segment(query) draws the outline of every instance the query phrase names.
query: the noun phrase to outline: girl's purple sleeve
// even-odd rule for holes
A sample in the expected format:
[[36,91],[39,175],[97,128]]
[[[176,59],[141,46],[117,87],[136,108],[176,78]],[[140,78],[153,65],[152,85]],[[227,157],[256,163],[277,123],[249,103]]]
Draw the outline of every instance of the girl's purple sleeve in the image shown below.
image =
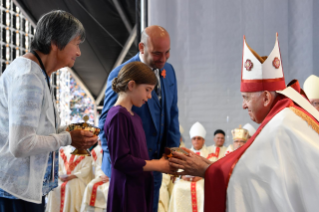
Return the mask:
[[124,114],[118,113],[113,118],[107,130],[107,140],[113,168],[118,170],[124,173],[129,175],[136,176],[142,174],[143,168],[146,164],[145,160],[134,156],[131,154],[130,145],[131,141],[128,135],[133,133],[128,132],[130,131],[129,124],[130,126],[129,119]]

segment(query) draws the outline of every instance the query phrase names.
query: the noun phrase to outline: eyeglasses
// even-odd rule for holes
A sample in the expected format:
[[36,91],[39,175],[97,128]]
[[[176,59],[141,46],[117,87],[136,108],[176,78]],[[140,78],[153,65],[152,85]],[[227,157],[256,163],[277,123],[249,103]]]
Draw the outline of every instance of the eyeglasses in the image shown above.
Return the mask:
[[319,107],[319,101],[315,101],[311,102],[311,104],[315,107]]

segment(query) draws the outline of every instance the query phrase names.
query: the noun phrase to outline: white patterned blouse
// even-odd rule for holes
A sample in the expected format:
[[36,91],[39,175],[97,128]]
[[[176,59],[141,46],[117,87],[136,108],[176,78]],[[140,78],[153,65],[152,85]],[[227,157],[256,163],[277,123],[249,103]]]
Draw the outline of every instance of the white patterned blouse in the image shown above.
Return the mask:
[[71,137],[69,133],[65,131],[65,127],[57,127],[61,124],[58,114],[55,118],[55,103],[53,100],[53,93],[47,85],[46,78],[38,64],[24,57],[19,57],[10,64],[0,78],[0,188],[12,195],[23,200],[36,203],[41,203],[43,191],[43,183],[50,153],[59,149],[59,147],[71,144]]

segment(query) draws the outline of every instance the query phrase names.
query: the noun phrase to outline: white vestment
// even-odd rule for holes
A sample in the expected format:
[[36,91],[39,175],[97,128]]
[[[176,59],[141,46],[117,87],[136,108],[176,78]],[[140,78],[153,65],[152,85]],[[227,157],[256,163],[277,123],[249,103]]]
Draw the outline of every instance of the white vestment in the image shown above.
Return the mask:
[[75,156],[70,153],[75,149],[71,146],[68,146],[60,148],[59,161],[59,177],[62,177],[64,175],[68,175],[72,174],[78,177],[66,182],[62,182],[59,178],[59,183],[58,187],[54,189],[49,193],[48,198],[48,202],[46,207],[46,211],[51,212],[62,212],[60,211],[69,212],[79,212],[81,207],[82,199],[85,188],[88,182],[90,182],[92,174],[92,158],[89,156]]
[[172,190],[174,185],[171,180],[171,175],[162,173],[162,183],[160,189],[159,201],[158,206],[158,212],[167,212],[168,210],[171,193]]
[[[159,195],[158,212],[167,212],[169,208],[169,205],[170,199],[174,185],[174,184],[171,179],[171,175],[163,173],[162,176],[162,182],[159,193],[160,193]],[[185,144],[182,140],[180,143],[180,147],[185,147]]]
[[95,173],[94,174],[95,178],[88,184],[85,190],[82,203],[81,212],[99,212],[106,211],[107,202],[107,198],[109,187],[109,182],[103,183],[100,177],[101,176],[105,176],[105,175],[101,168],[102,162],[103,151],[101,147],[102,146],[97,145],[92,151],[91,153],[93,160],[93,165],[95,169]]
[[211,146],[208,147],[208,148],[211,153],[210,154],[208,157],[209,160],[213,162],[214,162],[225,156],[226,148],[225,146],[224,146],[217,148],[217,146],[213,145]]
[[[180,180],[176,180],[172,192],[171,199],[169,205],[169,212],[183,212],[204,211],[204,179],[202,179],[196,182],[192,182],[181,179]],[[191,150],[195,152],[199,152],[201,156],[207,158],[210,152],[211,153],[208,148],[204,145],[200,151],[196,151],[192,146]]]
[[234,149],[233,144],[230,144],[227,148],[225,152],[225,156],[234,151]]
[[236,212],[256,212],[288,212],[319,211],[319,185],[318,181],[319,173],[319,135],[307,122],[297,115],[290,108],[285,108],[276,115],[267,123],[251,145],[240,158],[232,173],[228,186],[227,193],[227,211]]

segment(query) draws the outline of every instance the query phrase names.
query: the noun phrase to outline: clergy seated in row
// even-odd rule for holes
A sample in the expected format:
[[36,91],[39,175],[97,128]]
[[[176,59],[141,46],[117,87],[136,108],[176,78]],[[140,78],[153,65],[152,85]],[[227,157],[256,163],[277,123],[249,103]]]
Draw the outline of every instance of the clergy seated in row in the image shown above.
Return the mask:
[[[175,181],[175,177],[173,180],[172,175],[171,175],[163,173],[162,176],[162,183],[160,189],[159,201],[158,206],[158,212],[166,212],[168,211],[169,203],[170,199],[174,184],[173,181]],[[180,147],[185,147],[185,145],[183,141],[183,137],[184,131],[183,127],[180,124],[179,128],[180,132]]]
[[[179,212],[183,211],[184,212],[203,211],[204,201],[204,179],[200,177],[189,176],[185,175],[180,179],[175,180],[175,184],[173,188],[171,197],[169,205],[169,212]],[[192,141],[192,146],[191,150],[197,154],[201,156],[206,158],[211,153],[205,144],[205,140],[206,132],[205,128],[197,121],[190,129],[190,137]]]
[[210,152],[211,152],[209,156],[208,155],[208,159],[214,162],[223,157],[224,157],[225,153],[227,148],[224,146],[225,138],[225,133],[223,130],[219,129],[214,132],[214,140],[215,144],[211,146],[208,147]]
[[70,146],[62,147],[60,148],[59,161],[59,182],[58,187],[54,189],[49,193],[48,197],[48,201],[46,209],[47,212],[80,212],[83,194],[87,185],[90,181],[92,177],[92,160],[91,156],[83,156],[75,155],[71,154],[75,148],[69,145]]
[[103,149],[102,151],[100,140],[99,143],[91,152],[91,154],[93,161],[92,163],[94,171],[94,178],[87,186],[84,193],[82,202],[81,211],[82,212],[99,212],[106,211],[108,190],[109,190],[109,179],[104,173],[101,168],[102,163]]
[[239,128],[236,128],[231,131],[233,140],[233,144],[229,145],[229,146],[226,151],[225,156],[236,150],[240,147],[244,145],[247,141],[249,136],[248,130],[242,128],[240,124]]

